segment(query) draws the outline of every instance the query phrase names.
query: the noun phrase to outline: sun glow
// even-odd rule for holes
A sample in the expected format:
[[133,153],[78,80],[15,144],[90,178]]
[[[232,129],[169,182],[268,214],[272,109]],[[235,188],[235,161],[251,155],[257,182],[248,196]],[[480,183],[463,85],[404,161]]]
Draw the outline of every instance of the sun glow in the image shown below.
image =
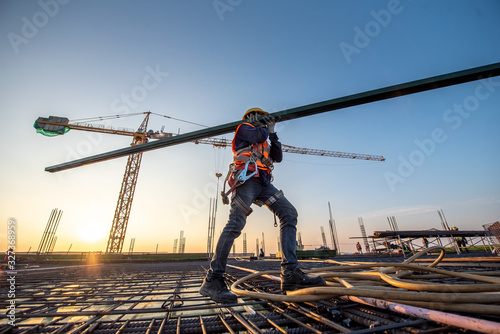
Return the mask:
[[103,225],[96,222],[87,222],[79,227],[78,230],[78,237],[82,240],[87,242],[94,243],[101,240],[105,237],[106,233],[105,229]]

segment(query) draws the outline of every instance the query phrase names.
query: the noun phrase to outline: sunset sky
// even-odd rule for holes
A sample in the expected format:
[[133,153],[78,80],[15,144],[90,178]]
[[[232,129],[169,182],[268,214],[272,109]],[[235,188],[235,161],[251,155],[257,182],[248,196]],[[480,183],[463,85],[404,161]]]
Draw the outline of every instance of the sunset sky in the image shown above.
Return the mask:
[[[258,0],[172,1],[104,1],[56,0],[24,1],[9,0],[0,2],[0,112],[2,116],[0,182],[0,249],[7,248],[7,220],[16,220],[17,251],[36,251],[50,214],[54,207],[63,210],[54,251],[105,251],[126,163],[126,157],[52,174],[44,171],[45,167],[129,146],[132,138],[78,131],[52,138],[37,134],[32,124],[38,117],[59,116],[74,120],[119,114],[126,115],[148,111],[170,117],[151,116],[148,129],[185,133],[203,128],[197,124],[213,126],[238,120],[250,106],[273,112],[419,79],[500,62],[500,2],[495,0],[460,1],[412,0],[352,1],[270,1]],[[280,142],[293,146],[385,156],[386,162],[366,161],[287,154],[274,171],[275,186],[283,191],[299,212],[299,229],[304,244],[315,248],[322,244],[321,225],[328,231],[328,201],[332,205],[341,251],[354,252],[356,240],[348,238],[360,236],[358,217],[362,217],[368,234],[390,228],[386,217],[395,216],[401,230],[441,228],[437,210],[443,210],[450,226],[478,230],[485,224],[500,220],[500,77],[496,77],[276,124]],[[172,252],[175,239],[184,231],[187,252],[205,252],[210,198],[216,197],[217,173],[225,175],[232,156],[231,150],[189,143],[144,153],[123,250],[128,251],[131,238],[135,238],[135,252]],[[249,251],[254,251],[256,239],[265,234],[267,254],[276,252],[279,229],[273,226],[273,217],[267,209],[255,207],[245,226]],[[108,120],[99,124],[137,129],[145,115]],[[219,201],[216,229],[217,237],[228,218],[228,208]],[[242,237],[236,241],[236,252],[242,252]]]

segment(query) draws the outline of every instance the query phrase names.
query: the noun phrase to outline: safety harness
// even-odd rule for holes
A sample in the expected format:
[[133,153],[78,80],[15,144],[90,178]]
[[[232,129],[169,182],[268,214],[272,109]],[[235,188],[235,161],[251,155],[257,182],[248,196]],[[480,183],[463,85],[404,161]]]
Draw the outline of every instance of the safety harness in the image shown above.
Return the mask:
[[[250,178],[259,176],[259,169],[268,171],[271,175],[273,168],[273,163],[270,157],[270,150],[267,141],[259,144],[255,143],[246,147],[240,149],[236,151],[233,140],[232,146],[234,154],[233,162],[229,165],[229,169],[225,179],[223,189],[221,193],[223,204],[229,204],[229,200],[228,195],[233,192]],[[239,209],[246,215],[250,215],[253,211],[251,207],[245,204],[243,200],[238,195],[233,195],[232,200]],[[256,201],[254,203],[260,206],[264,205],[269,206],[276,202],[279,198],[283,196],[283,192],[281,190],[269,198],[266,202]],[[226,182],[230,187],[226,192]],[[247,125],[254,126],[248,123],[242,123]],[[275,216],[275,227],[277,225]],[[235,130],[237,131],[242,124]]]
[[[229,165],[229,169],[224,183],[224,187],[221,193],[223,204],[229,204],[229,200],[228,195],[250,178],[259,176],[259,169],[268,171],[271,174],[273,167],[273,163],[270,157],[270,149],[267,140],[260,144],[255,143],[237,150],[235,146],[235,140],[233,139],[232,145],[233,155],[234,153],[233,162]],[[244,124],[254,127],[254,125],[247,123],[241,123],[234,132],[237,133],[240,127]],[[229,191],[225,191],[226,181],[230,187]]]

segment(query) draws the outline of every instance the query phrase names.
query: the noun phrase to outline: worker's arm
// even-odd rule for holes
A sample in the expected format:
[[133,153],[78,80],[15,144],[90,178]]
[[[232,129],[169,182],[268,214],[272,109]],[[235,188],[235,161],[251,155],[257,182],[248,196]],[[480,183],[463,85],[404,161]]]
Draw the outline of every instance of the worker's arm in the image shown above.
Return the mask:
[[263,124],[265,124],[269,132],[269,138],[271,142],[270,149],[270,156],[271,160],[278,163],[282,161],[282,149],[281,144],[277,135],[275,131],[275,125],[276,123],[274,117],[272,117],[268,115],[266,115],[263,119]]
[[255,143],[262,143],[267,140],[269,136],[269,132],[267,127],[253,127],[247,124],[242,124],[239,128],[234,138],[235,142],[235,146],[236,150],[243,148]]
[[278,163],[282,161],[283,157],[282,152],[282,147],[278,137],[276,133],[275,132],[269,134],[269,138],[271,142],[270,149],[270,156],[271,160]]

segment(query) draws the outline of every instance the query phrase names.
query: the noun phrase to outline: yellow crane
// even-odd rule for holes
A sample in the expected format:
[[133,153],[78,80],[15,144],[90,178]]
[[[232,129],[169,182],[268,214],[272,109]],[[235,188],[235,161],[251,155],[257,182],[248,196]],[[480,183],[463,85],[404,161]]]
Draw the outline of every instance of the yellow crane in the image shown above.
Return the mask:
[[[47,118],[39,117],[36,121],[34,125],[38,132],[47,136],[55,136],[64,134],[71,129],[85,131],[111,134],[129,136],[133,137],[131,145],[136,145],[144,143],[152,139],[159,139],[173,136],[171,133],[147,131],[147,127],[151,112],[145,112],[146,116],[139,127],[137,131],[107,127],[106,126],[80,122],[70,123],[67,118],[52,116]],[[121,253],[124,241],[133,199],[142,158],[142,153],[136,153],[128,156],[128,159],[119,195],[111,229],[107,244],[106,253]],[[109,117],[99,119],[101,120],[109,118]],[[120,117],[118,115],[110,117]]]
[[[65,134],[71,129],[76,130],[110,134],[128,136],[132,137],[132,146],[145,143],[152,139],[161,139],[174,136],[177,134],[160,131],[153,131],[147,129],[151,112],[146,112],[125,115],[132,116],[140,114],[145,114],[146,116],[137,130],[115,128],[107,126],[83,122],[70,122],[68,118],[54,116],[44,117],[40,117],[35,121],[34,126],[38,133],[48,136],[56,136]],[[142,158],[142,152],[129,155],[128,158],[110,233],[107,244],[106,253],[121,253],[124,241],[141,162]],[[380,161],[386,160],[381,156],[312,149],[294,147],[287,145],[282,145],[283,152],[333,157],[356,159]],[[207,138],[194,141],[197,144],[208,144],[217,147],[224,147],[231,146],[231,141],[224,138]],[[93,121],[124,117],[119,115],[100,117],[92,119]],[[169,118],[173,117],[163,116]]]

